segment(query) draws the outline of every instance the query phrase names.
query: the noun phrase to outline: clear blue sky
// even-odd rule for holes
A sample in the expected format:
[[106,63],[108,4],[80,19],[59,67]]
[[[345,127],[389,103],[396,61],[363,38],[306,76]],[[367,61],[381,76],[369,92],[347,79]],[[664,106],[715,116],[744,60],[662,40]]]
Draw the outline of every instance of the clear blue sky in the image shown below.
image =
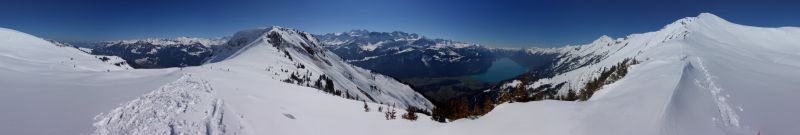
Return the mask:
[[317,34],[346,31],[353,29],[365,29],[375,31],[403,31],[417,33],[436,38],[443,38],[503,47],[548,47],[587,43],[602,35],[620,37],[630,34],[657,30],[664,25],[683,17],[696,16],[702,12],[710,12],[733,22],[749,25],[770,27],[789,26],[800,26],[800,1],[794,0],[781,1],[767,0],[738,1],[734,0],[618,0],[612,1],[590,0],[583,1],[567,0],[516,1],[494,0],[475,1],[471,0],[339,0],[275,0],[249,1],[227,0],[216,1],[122,0],[3,0],[0,4],[0,27],[15,29],[42,37],[63,40],[113,40],[154,37],[170,38],[179,36],[208,37],[228,36],[242,29],[275,25],[296,28]]

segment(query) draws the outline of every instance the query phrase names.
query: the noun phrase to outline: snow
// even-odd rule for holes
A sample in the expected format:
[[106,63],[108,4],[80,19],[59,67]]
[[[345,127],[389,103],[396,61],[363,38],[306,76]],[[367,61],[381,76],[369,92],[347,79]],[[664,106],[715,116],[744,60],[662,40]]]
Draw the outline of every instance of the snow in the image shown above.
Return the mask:
[[89,48],[79,47],[78,49],[84,52],[91,54],[93,50],[94,49]]
[[[631,67],[627,76],[602,88],[588,101],[581,102],[563,101],[543,101],[502,104],[486,115],[474,120],[464,119],[446,123],[433,122],[423,115],[417,121],[385,120],[382,113],[377,111],[379,105],[385,110],[388,106],[367,102],[370,112],[364,112],[363,101],[343,99],[309,87],[281,82],[289,73],[276,72],[282,70],[329,75],[335,79],[338,87],[355,89],[377,84],[383,89],[370,94],[379,102],[426,106],[425,100],[412,99],[416,94],[392,79],[347,64],[330,52],[309,53],[297,48],[302,46],[319,47],[315,38],[302,38],[300,31],[276,27],[247,30],[239,33],[230,41],[248,41],[240,44],[227,44],[229,50],[203,66],[180,68],[127,70],[105,63],[76,49],[61,47],[27,34],[0,28],[0,84],[4,89],[0,91],[0,129],[6,134],[180,134],[278,134],[282,135],[333,134],[555,134],[571,135],[592,134],[600,135],[641,134],[795,134],[800,128],[800,110],[796,106],[800,92],[796,88],[800,82],[800,37],[800,29],[792,27],[776,28],[760,28],[734,24],[710,14],[702,14],[697,17],[682,19],[656,32],[632,35],[622,39],[602,38],[588,45],[563,47],[557,50],[568,52],[563,58],[587,61],[585,56],[601,58],[597,63],[580,67],[534,84],[569,82],[575,87],[596,75],[598,70],[615,64],[626,58],[636,58],[643,62]],[[273,48],[266,36],[270,32],[278,32],[285,43]],[[292,61],[285,57],[284,50],[292,56]],[[398,104],[398,115],[405,113]],[[520,85],[520,81],[512,81],[512,85]],[[293,64],[307,65],[301,69]]]
[[99,119],[94,125],[97,129],[93,134],[105,135],[106,134],[224,134],[223,117],[224,113],[222,109],[224,107],[222,101],[214,96],[215,92],[213,88],[206,81],[193,79],[190,74],[184,75],[175,82],[167,84],[152,92],[144,95],[117,108],[106,114],[100,115],[94,119]]
[[381,46],[382,46],[383,42],[382,41],[374,44],[369,43],[366,45],[362,45],[358,47],[364,51],[373,51],[377,48]]
[[[0,113],[0,130],[5,134],[71,134],[90,133],[95,129],[91,124],[97,114],[113,109],[119,104],[133,99],[177,78],[172,69],[158,70],[124,70],[107,72],[103,71],[62,71],[54,70],[20,71],[10,70],[4,65],[0,70],[0,86],[4,86],[0,92],[0,105],[3,109]],[[35,67],[25,67],[30,69]]]
[[386,55],[382,55],[380,56],[376,56],[364,57],[363,59],[355,60],[346,60],[346,62],[356,62],[367,61],[372,59],[381,58],[379,57],[384,56]]
[[416,50],[412,48],[407,48],[405,49],[404,49],[400,51],[393,53],[395,54],[399,54],[409,52]]

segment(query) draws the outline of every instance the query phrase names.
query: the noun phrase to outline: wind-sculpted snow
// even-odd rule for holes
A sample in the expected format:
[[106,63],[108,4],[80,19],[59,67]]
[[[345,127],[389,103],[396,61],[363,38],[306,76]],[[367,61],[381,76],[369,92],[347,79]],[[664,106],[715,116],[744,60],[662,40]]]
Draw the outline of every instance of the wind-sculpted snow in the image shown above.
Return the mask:
[[168,84],[150,93],[146,94],[115,109],[105,114],[98,115],[95,119],[98,120],[94,125],[97,129],[93,134],[98,135],[113,135],[117,134],[150,135],[163,134],[161,135],[196,134],[225,134],[225,126],[223,123],[224,106],[223,101],[215,96],[215,91],[206,81],[193,78],[191,74],[187,74],[176,81]]

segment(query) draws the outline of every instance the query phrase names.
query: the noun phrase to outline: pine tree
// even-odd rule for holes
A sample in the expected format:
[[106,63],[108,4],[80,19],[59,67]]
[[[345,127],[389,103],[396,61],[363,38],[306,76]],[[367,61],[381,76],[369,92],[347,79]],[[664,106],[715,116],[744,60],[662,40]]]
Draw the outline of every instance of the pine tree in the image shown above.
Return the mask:
[[369,112],[369,108],[366,102],[364,100],[364,110],[365,112]]
[[387,112],[385,114],[386,119],[389,120],[396,119],[395,113],[396,115],[396,113],[393,108],[389,108],[391,109],[387,109]]

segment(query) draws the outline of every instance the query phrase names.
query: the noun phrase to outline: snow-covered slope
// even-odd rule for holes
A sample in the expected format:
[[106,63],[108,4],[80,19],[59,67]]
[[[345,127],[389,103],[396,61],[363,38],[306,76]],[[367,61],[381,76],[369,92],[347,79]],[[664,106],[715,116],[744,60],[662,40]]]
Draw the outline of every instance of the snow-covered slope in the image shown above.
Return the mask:
[[112,109],[118,104],[131,99],[175,79],[174,70],[125,70],[130,67],[120,67],[107,62],[121,59],[111,56],[95,56],[66,45],[58,46],[37,37],[10,29],[0,28],[0,88],[0,130],[3,134],[71,134],[88,133],[95,129],[91,125],[81,124],[93,122],[92,118],[99,113]]
[[220,63],[218,68],[240,67],[261,70],[266,74],[270,74],[269,78],[321,89],[333,94],[353,99],[404,107],[411,106],[428,110],[433,108],[432,103],[408,86],[390,77],[382,75],[345,63],[335,54],[323,48],[312,35],[298,30],[274,26],[270,27],[246,30],[239,32],[208,61],[212,63]]
[[[43,39],[27,34],[10,29],[0,28],[0,62],[0,68],[6,68],[12,70],[23,71],[27,71],[43,69],[52,70],[96,71],[117,70],[122,70],[131,68],[124,64],[115,65],[112,63],[106,63],[103,61],[112,62],[116,62],[119,58],[111,56],[105,56],[109,60],[101,60],[101,57],[88,54],[70,46],[61,45],[57,45]],[[45,68],[30,68],[32,67],[47,67]]]

